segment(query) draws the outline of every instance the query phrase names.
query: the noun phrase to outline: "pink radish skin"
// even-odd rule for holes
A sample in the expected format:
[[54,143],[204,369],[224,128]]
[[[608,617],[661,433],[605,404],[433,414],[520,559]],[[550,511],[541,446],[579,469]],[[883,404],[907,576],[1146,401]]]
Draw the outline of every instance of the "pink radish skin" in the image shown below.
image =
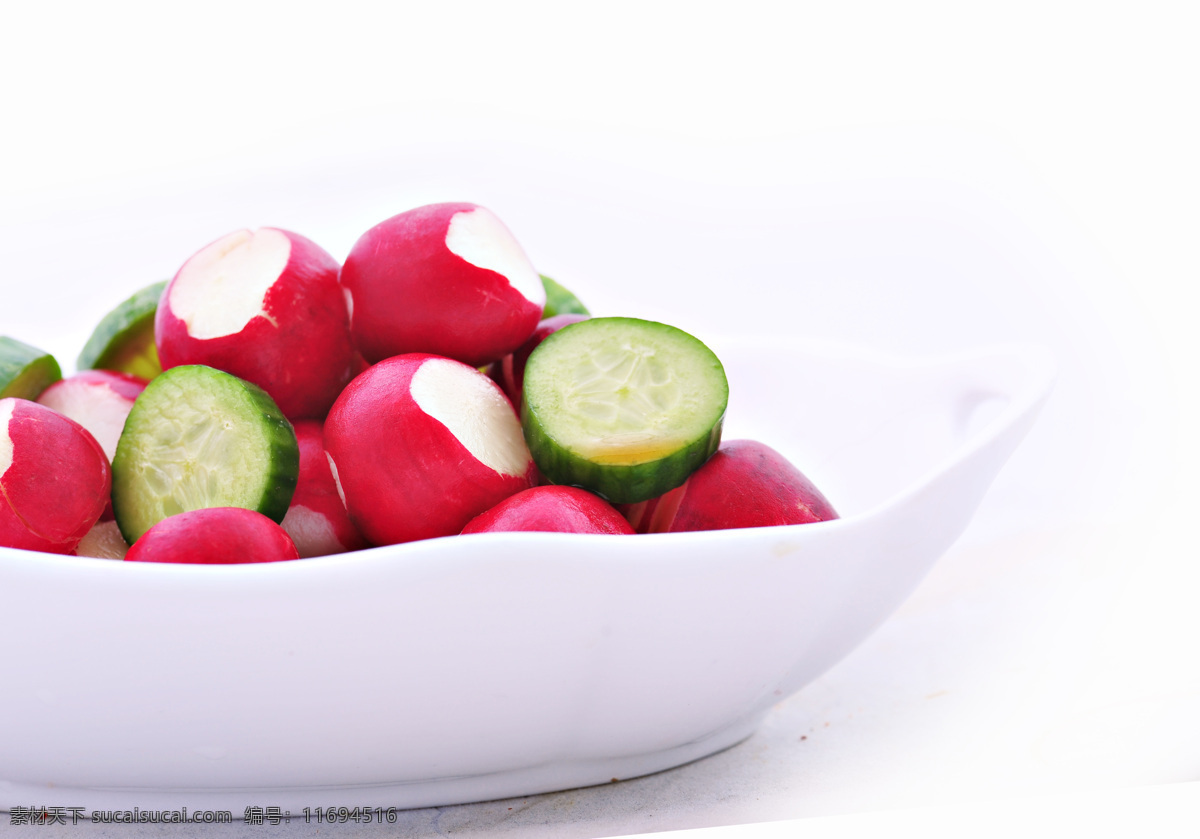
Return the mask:
[[563,486],[543,486],[529,489],[512,496],[475,518],[462,530],[463,534],[491,532],[561,532],[595,534],[634,534],[633,528],[612,506],[595,495],[580,488]]
[[155,319],[156,346],[164,369],[187,364],[203,364],[220,369],[263,387],[289,419],[322,418],[355,371],[356,355],[350,337],[346,299],[338,282],[339,263],[315,243],[296,233],[264,227],[256,231],[238,230],[202,249],[185,263],[164,291]]
[[467,202],[428,205],[394,216],[366,232],[354,245],[339,275],[350,302],[353,341],[370,363],[399,354],[422,352],[437,354],[478,367],[501,358],[520,346],[536,328],[545,302],[545,291],[538,274],[507,228],[489,210]]
[[331,410],[324,427],[326,453],[351,519],[371,544],[384,545],[457,534],[474,517],[532,484],[533,465],[512,406],[497,385],[477,370],[458,362],[428,354],[407,354],[380,361],[349,384]]
[[282,527],[289,533],[301,558],[328,555],[365,548],[369,545],[351,521],[341,500],[325,453],[321,423],[313,420],[301,420],[293,424],[300,452],[299,478],[291,504],[282,522]]
[[94,437],[76,422],[49,408],[27,400],[0,398],[0,545],[31,550],[65,554],[71,552],[99,519],[109,500],[111,485],[111,473],[108,459]]
[[838,518],[836,511],[819,490],[793,465],[777,452],[762,443],[748,440],[724,441],[716,453],[682,485],[655,499],[624,507],[623,511],[638,533],[699,531],[810,523]]
[[523,385],[524,370],[530,354],[547,337],[565,326],[587,319],[587,315],[567,313],[554,316],[540,321],[532,335],[512,353],[489,365],[487,372],[490,378],[497,382],[513,404],[519,410]]
[[38,398],[38,403],[55,410],[80,424],[94,436],[111,463],[125,421],[136,399],[148,384],[146,380],[127,374],[103,370],[86,370],[59,381],[46,389]]
[[145,532],[126,553],[124,561],[195,564],[239,564],[294,560],[300,558],[296,548],[284,529],[262,514],[247,509],[232,507],[213,507],[182,513],[165,518]]

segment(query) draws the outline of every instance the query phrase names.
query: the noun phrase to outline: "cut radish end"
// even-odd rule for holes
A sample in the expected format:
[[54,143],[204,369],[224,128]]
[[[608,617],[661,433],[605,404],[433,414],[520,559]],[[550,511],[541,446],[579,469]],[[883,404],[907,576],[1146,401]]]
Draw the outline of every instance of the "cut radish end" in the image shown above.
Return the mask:
[[99,522],[89,530],[75,549],[74,554],[77,556],[119,560],[124,559],[129,547],[121,534],[118,526],[114,520]]
[[230,234],[202,249],[185,264],[172,283],[168,297],[171,311],[186,324],[190,336],[201,341],[240,333],[255,317],[266,315],[265,300],[267,293],[284,271],[291,253],[291,242],[282,232],[268,228],[255,231],[241,230]]
[[311,419],[295,422],[294,427],[300,456],[298,481],[291,503],[281,524],[291,537],[301,557],[321,556],[366,548],[368,544],[348,516],[331,462],[324,450],[322,424]]
[[43,392],[37,401],[79,423],[94,436],[111,463],[127,417],[138,395],[145,389],[147,382],[137,377],[105,370],[87,370],[53,384]]
[[540,307],[545,307],[546,292],[540,277],[510,231],[495,215],[485,208],[478,208],[456,213],[450,220],[445,239],[447,249],[476,267],[495,272],[506,278],[510,285],[531,302]]
[[263,228],[256,231],[239,230],[200,250],[184,264],[167,288],[155,319],[156,346],[164,369],[187,365],[205,365],[231,373],[264,389],[289,419],[322,418],[356,369],[356,354],[351,341],[346,297],[337,279],[339,266],[329,254],[307,238],[281,229]]
[[445,425],[474,458],[489,468],[503,475],[521,476],[527,473],[529,466],[529,453],[523,439],[519,422],[508,399],[487,379],[468,367],[450,360],[433,358],[423,363],[412,377],[411,394],[418,407],[429,416]]

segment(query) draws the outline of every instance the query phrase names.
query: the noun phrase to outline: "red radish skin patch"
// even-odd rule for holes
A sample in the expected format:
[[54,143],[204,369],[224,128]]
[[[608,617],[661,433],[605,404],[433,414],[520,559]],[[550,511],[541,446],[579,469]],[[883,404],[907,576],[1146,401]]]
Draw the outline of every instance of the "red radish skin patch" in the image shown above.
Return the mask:
[[162,520],[145,532],[126,553],[125,561],[194,564],[238,564],[283,561],[300,559],[294,544],[282,527],[262,514],[247,509],[234,507],[214,507],[180,513]]
[[545,289],[537,272],[507,227],[490,210],[481,207],[471,210],[457,213],[452,217],[446,234],[445,243],[448,250],[474,266],[497,273],[504,277],[516,291],[540,308],[545,306]]
[[94,438],[78,424],[50,408],[24,400],[8,398],[0,401],[0,545],[56,553],[70,553],[100,517],[108,501],[111,487],[111,474],[108,459]]
[[412,377],[411,394],[418,407],[428,415],[445,425],[474,458],[495,471],[508,476],[520,476],[528,472],[529,458],[519,422],[508,399],[485,377],[457,362],[435,358],[424,362]]
[[556,532],[615,535],[632,535],[634,530],[618,511],[597,496],[580,488],[563,486],[539,486],[517,493],[469,522],[463,530],[463,534],[491,532]]

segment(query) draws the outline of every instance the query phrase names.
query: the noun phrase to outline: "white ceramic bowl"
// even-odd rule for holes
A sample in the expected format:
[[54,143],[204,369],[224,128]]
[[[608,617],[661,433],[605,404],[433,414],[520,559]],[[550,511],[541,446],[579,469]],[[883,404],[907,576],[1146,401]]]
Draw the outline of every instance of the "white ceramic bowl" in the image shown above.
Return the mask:
[[844,518],[828,523],[705,533],[620,537],[555,534],[496,534],[442,539],[292,563],[215,567],[141,565],[0,549],[0,801],[110,809],[281,806],[429,806],[528,794],[643,775],[707,755],[748,736],[770,707],[841,659],[898,605],[963,530],[991,481],[1033,421],[1053,382],[1053,364],[1043,352],[1013,346],[932,361],[900,361],[867,352],[780,342],[713,341],[733,386],[726,438],[755,437],[786,454],[824,490]]

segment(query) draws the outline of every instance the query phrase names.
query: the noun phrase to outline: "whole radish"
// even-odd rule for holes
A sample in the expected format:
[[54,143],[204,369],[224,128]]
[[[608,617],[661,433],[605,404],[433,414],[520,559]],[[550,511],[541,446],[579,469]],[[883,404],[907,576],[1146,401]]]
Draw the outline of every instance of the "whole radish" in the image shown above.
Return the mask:
[[70,553],[98,520],[109,500],[111,473],[108,459],[94,437],[76,422],[49,408],[23,399],[0,398],[0,545],[56,553]]
[[340,278],[350,304],[352,333],[357,347],[370,363],[404,353],[427,352],[459,360],[473,367],[483,366],[513,351],[532,334],[540,319],[547,296],[541,279],[515,238],[493,212],[470,203],[445,203],[420,207],[390,218],[361,235],[342,266]]
[[749,440],[724,441],[716,453],[680,486],[650,501],[626,506],[624,511],[638,533],[699,531],[810,523],[835,519],[839,517],[828,500],[798,469],[779,453],[764,444]]
[[339,264],[315,243],[298,234],[271,228],[235,231],[200,250],[185,263],[166,288],[155,315],[155,340],[163,369],[196,364],[214,367],[256,384],[267,392],[289,419],[322,418],[355,371],[356,357],[350,338],[346,299],[338,282]]
[[462,531],[463,534],[491,532],[560,532],[602,534],[633,534],[634,530],[625,519],[609,504],[590,492],[575,487],[557,486],[542,486],[531,488],[511,496],[492,508],[471,520]]
[[145,532],[129,549],[124,561],[197,564],[236,564],[281,561],[298,559],[299,555],[291,539],[283,528],[262,514],[239,507],[212,507],[177,514],[164,519]]
[[313,420],[301,420],[293,424],[299,449],[299,474],[295,491],[290,505],[281,525],[292,538],[301,557],[321,556],[366,548],[368,544],[350,519],[338,492],[324,448],[322,424]]
[[428,354],[406,354],[380,361],[350,383],[331,409],[324,428],[326,453],[350,517],[370,543],[383,545],[456,534],[477,515],[532,484],[533,465],[512,406],[496,384],[479,371],[460,362]]

